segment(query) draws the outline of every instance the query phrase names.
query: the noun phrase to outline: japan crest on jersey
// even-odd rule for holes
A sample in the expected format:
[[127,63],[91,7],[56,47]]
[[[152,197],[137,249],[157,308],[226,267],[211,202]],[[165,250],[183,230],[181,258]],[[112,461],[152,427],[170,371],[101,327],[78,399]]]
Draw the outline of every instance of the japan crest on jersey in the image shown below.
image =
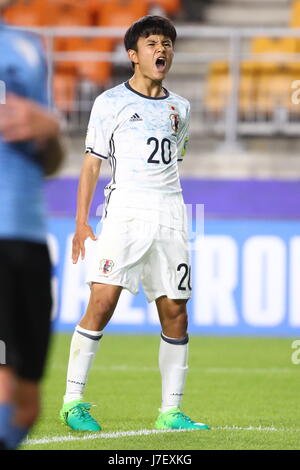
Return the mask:
[[177,133],[179,129],[179,115],[177,114],[171,114],[170,116],[172,129]]
[[173,131],[177,133],[179,129],[179,114],[175,111],[177,111],[175,107],[176,106],[170,105],[169,104],[169,108],[172,112],[173,111],[171,115],[170,113],[171,126],[173,130]]
[[104,259],[100,261],[100,270],[102,273],[103,274],[107,274],[111,272],[114,265],[113,261],[112,260]]

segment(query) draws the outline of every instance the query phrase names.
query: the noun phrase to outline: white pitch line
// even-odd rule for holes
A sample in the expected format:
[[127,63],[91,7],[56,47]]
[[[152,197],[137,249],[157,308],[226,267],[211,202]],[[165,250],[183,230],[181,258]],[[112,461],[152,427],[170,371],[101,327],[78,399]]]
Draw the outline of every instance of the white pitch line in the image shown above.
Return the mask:
[[[196,431],[194,430],[187,430],[183,429],[177,430],[151,430],[143,429],[145,430],[133,431],[120,431],[109,433],[90,433],[83,436],[71,436],[73,435],[61,436],[47,437],[40,439],[28,439],[23,442],[23,445],[37,445],[55,443],[64,442],[79,441],[97,439],[108,439],[125,437],[129,437],[167,433],[185,432]],[[239,426],[223,426],[219,427],[212,427],[211,430],[232,431],[253,431],[286,432],[300,432],[300,428],[281,428],[258,426],[239,427]]]
[[[192,371],[195,372],[218,374],[218,373],[223,374],[283,374],[298,373],[299,372],[297,368],[280,367],[266,368],[242,368],[232,367],[234,368],[226,367],[205,367],[201,368],[197,367],[192,367]],[[94,371],[101,371],[124,372],[155,372],[159,373],[158,367],[138,366],[117,365],[113,366],[98,366],[96,365],[92,367]],[[50,367],[50,370],[65,370],[67,367],[60,365]]]
[[109,433],[90,433],[83,436],[73,436],[69,434],[68,436],[58,436],[40,439],[28,439],[23,442],[23,445],[30,445],[45,444],[57,442],[64,442],[84,440],[97,439],[106,439],[135,436],[156,434],[167,433],[174,433],[178,432],[191,431],[182,429],[176,430],[145,430],[133,431],[120,431]]

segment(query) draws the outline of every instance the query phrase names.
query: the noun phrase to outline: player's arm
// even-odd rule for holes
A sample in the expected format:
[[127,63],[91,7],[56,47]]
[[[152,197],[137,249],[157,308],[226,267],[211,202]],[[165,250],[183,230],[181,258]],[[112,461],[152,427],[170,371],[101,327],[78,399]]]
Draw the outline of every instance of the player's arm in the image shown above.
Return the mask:
[[74,264],[76,264],[81,253],[81,258],[84,259],[85,253],[85,248],[84,244],[86,239],[89,237],[93,240],[97,240],[92,229],[88,223],[90,208],[99,176],[102,159],[94,157],[91,153],[86,153],[80,176],[77,199],[76,228],[75,234],[73,238],[72,253],[72,260]]
[[47,176],[55,173],[60,166],[63,160],[64,154],[59,136],[60,132],[59,122],[56,116],[43,107],[33,101],[10,93],[7,97],[6,103],[0,106],[0,132],[6,142],[20,142],[28,140],[32,140],[36,142],[42,165]]
[[113,115],[111,107],[102,94],[95,100],[90,117],[85,144],[86,152],[80,178],[78,192],[76,223],[76,231],[73,240],[73,248],[72,255],[73,263],[77,263],[79,256],[83,259],[85,255],[85,250],[84,246],[85,240],[89,237],[93,240],[97,240],[92,229],[88,223],[88,219],[91,205],[100,171],[102,160],[108,160],[110,153],[109,144],[112,133]]

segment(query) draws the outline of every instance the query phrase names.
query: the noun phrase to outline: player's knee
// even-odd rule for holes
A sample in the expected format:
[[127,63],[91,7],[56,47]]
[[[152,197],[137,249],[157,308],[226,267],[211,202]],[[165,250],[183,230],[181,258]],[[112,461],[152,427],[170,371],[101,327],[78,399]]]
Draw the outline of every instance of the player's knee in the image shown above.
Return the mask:
[[168,315],[170,319],[178,320],[181,321],[185,321],[183,320],[188,318],[187,317],[186,303],[181,303],[177,302],[179,303],[174,303],[173,305],[169,307],[168,311]]
[[175,304],[175,305],[168,309],[168,310],[164,316],[164,321],[163,321],[166,326],[171,326],[171,325],[185,331],[187,330],[188,322],[188,317],[186,309],[185,304]]
[[175,317],[174,321],[178,328],[179,328],[183,331],[187,331],[188,323],[188,317],[186,311],[182,312],[179,312],[177,316]]
[[111,312],[113,308],[113,303],[109,298],[105,297],[102,295],[97,295],[97,294],[93,296],[92,300],[94,315],[96,316],[100,316],[105,315]]

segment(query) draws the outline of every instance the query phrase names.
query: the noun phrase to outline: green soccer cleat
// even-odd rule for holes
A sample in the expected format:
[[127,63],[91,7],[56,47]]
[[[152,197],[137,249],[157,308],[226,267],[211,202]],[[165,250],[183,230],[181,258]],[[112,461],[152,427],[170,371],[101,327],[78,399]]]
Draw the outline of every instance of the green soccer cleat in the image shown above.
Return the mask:
[[89,412],[92,406],[90,403],[84,403],[79,399],[68,403],[64,404],[60,412],[60,417],[62,422],[68,426],[73,430],[78,431],[100,431],[102,429],[95,419],[93,418]]
[[197,423],[192,420],[188,416],[181,412],[179,408],[173,408],[161,414],[157,418],[155,425],[156,429],[191,429],[200,430],[211,429],[208,425],[201,423]]

